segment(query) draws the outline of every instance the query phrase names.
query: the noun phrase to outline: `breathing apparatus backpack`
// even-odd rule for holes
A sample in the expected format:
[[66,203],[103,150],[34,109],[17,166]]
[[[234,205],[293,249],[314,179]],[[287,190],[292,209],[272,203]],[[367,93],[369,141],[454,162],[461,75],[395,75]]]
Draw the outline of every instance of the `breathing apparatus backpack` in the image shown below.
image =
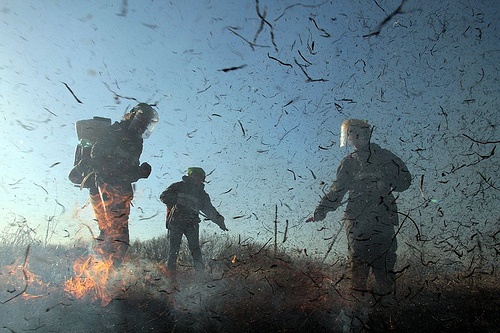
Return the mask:
[[90,154],[93,145],[111,124],[111,119],[96,116],[91,119],[80,120],[75,123],[75,129],[79,142],[76,147],[74,159],[74,166],[70,172],[68,177],[72,183],[82,188],[88,188],[92,187],[92,182],[89,176],[93,172],[90,162]]

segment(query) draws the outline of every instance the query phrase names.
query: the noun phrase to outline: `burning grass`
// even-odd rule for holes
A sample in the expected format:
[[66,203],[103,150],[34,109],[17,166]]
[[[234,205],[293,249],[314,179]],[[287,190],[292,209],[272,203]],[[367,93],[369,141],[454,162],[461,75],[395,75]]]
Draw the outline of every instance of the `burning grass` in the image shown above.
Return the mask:
[[[105,266],[83,246],[57,246],[3,247],[1,260],[0,323],[4,332],[32,331],[45,332],[155,332],[424,332],[499,332],[500,289],[497,274],[464,274],[460,272],[441,274],[427,271],[424,266],[412,266],[399,274],[396,292],[389,297],[380,298],[373,294],[357,295],[350,291],[345,265],[340,259],[334,264],[324,264],[308,257],[298,258],[283,252],[274,253],[271,247],[234,239],[204,239],[203,250],[207,263],[206,275],[195,277],[186,247],[180,255],[178,276],[174,280],[164,268],[168,242],[163,237],[144,242],[136,242],[129,252],[129,257],[119,267]],[[90,282],[95,285],[82,294],[76,293],[74,287]],[[96,267],[96,276],[88,273],[89,267]]]

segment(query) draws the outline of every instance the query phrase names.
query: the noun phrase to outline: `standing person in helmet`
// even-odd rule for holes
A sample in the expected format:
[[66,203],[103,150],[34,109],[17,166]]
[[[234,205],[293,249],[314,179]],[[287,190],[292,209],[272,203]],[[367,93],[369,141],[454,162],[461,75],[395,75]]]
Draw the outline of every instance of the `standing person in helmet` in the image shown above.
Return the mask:
[[149,136],[158,122],[158,113],[149,105],[145,103],[140,103],[123,116],[123,120],[112,124],[97,140],[92,146],[89,163],[95,177],[95,187],[90,187],[90,198],[101,234],[96,239],[95,247],[96,252],[118,263],[122,260],[129,246],[129,233],[128,222],[131,202],[133,198],[133,189],[132,184],[140,179],[149,177],[152,167],[147,163],[140,164],[140,158],[143,148],[143,139]]
[[183,234],[187,239],[189,248],[194,262],[194,266],[197,272],[201,272],[205,268],[199,243],[199,226],[200,220],[199,215],[201,211],[205,216],[216,224],[224,231],[228,230],[224,224],[225,219],[216,209],[212,204],[209,196],[204,189],[205,173],[203,169],[198,167],[190,167],[186,176],[182,176],[182,181],[171,184],[166,190],[161,193],[160,200],[167,205],[167,229],[169,229],[169,240],[170,246],[167,264],[167,267],[174,275],[176,271],[176,263]]
[[341,147],[348,143],[355,148],[354,152],[345,157],[338,168],[336,179],[315,210],[313,216],[305,222],[324,220],[328,212],[333,211],[342,205],[343,196],[348,193],[349,197],[344,217],[348,243],[348,256],[351,272],[352,289],[359,291],[367,291],[367,281],[370,271],[374,274],[377,286],[373,291],[378,294],[387,294],[392,291],[395,278],[394,270],[397,245],[395,228],[399,223],[396,201],[393,192],[402,192],[410,186],[411,176],[404,162],[394,154],[376,144],[370,142],[372,131],[371,126],[365,121],[354,119],[347,119],[341,125]]

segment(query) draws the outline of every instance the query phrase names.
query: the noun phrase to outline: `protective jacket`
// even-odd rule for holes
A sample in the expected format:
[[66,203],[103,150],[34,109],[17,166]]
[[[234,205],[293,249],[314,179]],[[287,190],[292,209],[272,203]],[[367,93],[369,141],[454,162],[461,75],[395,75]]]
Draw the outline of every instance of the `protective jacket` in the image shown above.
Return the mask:
[[91,152],[91,164],[96,174],[97,178],[106,183],[116,185],[130,184],[144,177],[144,172],[140,167],[140,157],[143,147],[143,140],[141,136],[128,130],[130,121],[126,121],[116,122],[108,128],[108,129],[96,142],[93,146]]
[[225,230],[224,219],[212,204],[208,194],[204,189],[204,184],[200,182],[194,181],[190,176],[183,176],[182,181],[171,184],[166,190],[161,193],[160,200],[167,205],[168,214],[167,215],[167,228],[174,228],[177,226],[186,226],[200,223],[199,212],[201,211],[204,215]]
[[[356,151],[344,158],[337,170],[337,176],[328,193],[324,196],[315,212],[315,216],[325,216],[327,212],[335,210],[341,205],[344,196],[348,191],[349,197],[345,215],[351,219],[356,219],[361,215],[372,216],[377,220],[389,220],[393,226],[398,224],[397,209],[393,192],[401,192],[407,189],[411,183],[411,176],[404,162],[394,154],[376,144],[371,143],[366,149]],[[373,229],[373,224],[358,227]]]

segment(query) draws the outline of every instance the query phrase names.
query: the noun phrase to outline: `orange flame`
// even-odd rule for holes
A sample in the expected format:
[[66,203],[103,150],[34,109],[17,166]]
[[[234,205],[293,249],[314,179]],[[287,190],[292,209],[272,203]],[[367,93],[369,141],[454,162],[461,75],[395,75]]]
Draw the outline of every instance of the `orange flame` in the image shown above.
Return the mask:
[[101,300],[101,305],[104,306],[108,305],[114,297],[114,289],[112,285],[112,281],[114,277],[113,261],[109,259],[95,257],[91,255],[85,259],[83,258],[76,260],[73,266],[75,277],[66,281],[64,285],[64,290],[73,296],[79,299],[92,294],[92,298],[95,300]]
[[233,264],[236,262],[236,256],[235,254],[231,261]]
[[17,297],[20,296],[25,300],[33,298],[37,298],[44,295],[33,295],[26,292],[29,287],[33,287],[38,290],[41,288],[46,288],[49,284],[42,281],[41,277],[35,274],[28,269],[28,263],[26,259],[24,264],[18,264],[16,259],[16,262],[14,264],[5,266],[0,269],[0,276],[2,276],[3,280],[2,282],[8,286],[7,291],[12,290],[12,293],[16,292],[18,293],[11,297],[6,301],[8,301]]
[[99,193],[91,195],[90,199],[99,228],[100,234],[96,239],[96,243],[94,249],[98,254],[105,256],[112,256],[118,259],[122,259],[126,252],[130,242],[129,237],[128,221],[130,212],[130,207],[133,196],[132,192],[106,184],[99,184]]
[[[49,284],[42,281],[41,277],[35,274],[29,270],[25,267],[24,266],[23,271],[23,272],[27,285],[34,286],[43,287],[47,287]],[[38,298],[44,296],[42,295],[34,295],[24,292],[23,295],[23,299],[27,300],[28,299]]]

